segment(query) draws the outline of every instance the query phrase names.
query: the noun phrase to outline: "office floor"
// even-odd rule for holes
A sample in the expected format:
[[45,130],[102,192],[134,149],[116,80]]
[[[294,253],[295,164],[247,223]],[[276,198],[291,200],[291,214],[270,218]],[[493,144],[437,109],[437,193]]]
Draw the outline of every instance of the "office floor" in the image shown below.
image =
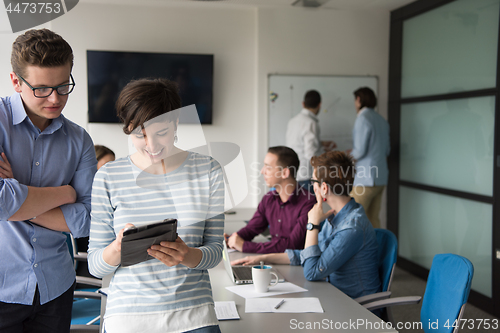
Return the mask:
[[[391,297],[408,296],[424,296],[426,282],[402,269],[396,267],[396,268],[391,288],[392,293]],[[399,333],[422,332],[419,330],[411,329],[413,323],[420,321],[420,313],[421,303],[416,305],[408,305],[393,307],[392,311],[395,322],[399,322],[408,327],[408,329],[400,329]],[[490,323],[493,319],[499,320],[498,324],[500,327],[500,319],[489,314],[474,306],[469,303],[466,305],[463,319],[490,319]],[[476,325],[475,329],[469,329],[464,326],[464,328],[459,330],[460,333],[471,332],[479,333],[486,332],[490,333],[498,330],[480,328],[478,329],[477,324],[479,321],[475,320]]]

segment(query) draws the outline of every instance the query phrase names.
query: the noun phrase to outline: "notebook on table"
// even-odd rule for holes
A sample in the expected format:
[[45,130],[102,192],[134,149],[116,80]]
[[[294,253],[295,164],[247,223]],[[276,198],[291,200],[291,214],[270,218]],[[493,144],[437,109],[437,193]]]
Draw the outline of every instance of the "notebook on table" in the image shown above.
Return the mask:
[[[223,259],[225,268],[233,283],[238,284],[253,284],[252,275],[252,266],[231,266],[230,261],[229,255],[226,243],[224,240],[223,249]],[[272,271],[278,275],[278,282],[284,282],[285,280],[283,276],[275,269],[273,267]],[[273,283],[275,279],[273,277],[272,281]]]

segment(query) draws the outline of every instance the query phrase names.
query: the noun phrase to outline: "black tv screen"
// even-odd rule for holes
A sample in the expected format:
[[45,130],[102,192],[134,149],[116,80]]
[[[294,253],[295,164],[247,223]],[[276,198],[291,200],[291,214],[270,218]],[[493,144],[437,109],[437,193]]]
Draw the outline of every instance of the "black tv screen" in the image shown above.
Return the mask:
[[162,77],[177,82],[183,106],[195,104],[201,124],[212,124],[213,78],[213,55],[131,52],[99,51],[87,50],[88,97],[88,119],[90,123],[116,123],[120,122],[116,115],[115,104],[118,96],[123,87],[132,80],[149,77]]

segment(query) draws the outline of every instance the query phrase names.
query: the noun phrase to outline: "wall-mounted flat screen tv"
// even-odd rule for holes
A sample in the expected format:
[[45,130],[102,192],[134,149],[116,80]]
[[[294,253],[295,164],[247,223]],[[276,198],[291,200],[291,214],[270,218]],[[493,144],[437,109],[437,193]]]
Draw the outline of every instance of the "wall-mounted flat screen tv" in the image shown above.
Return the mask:
[[203,54],[184,54],[102,51],[87,50],[88,97],[88,119],[90,123],[116,123],[120,122],[116,115],[115,104],[118,96],[123,87],[131,80],[149,77],[162,77],[177,82],[183,106],[195,104],[201,124],[212,124],[213,86],[213,55]]

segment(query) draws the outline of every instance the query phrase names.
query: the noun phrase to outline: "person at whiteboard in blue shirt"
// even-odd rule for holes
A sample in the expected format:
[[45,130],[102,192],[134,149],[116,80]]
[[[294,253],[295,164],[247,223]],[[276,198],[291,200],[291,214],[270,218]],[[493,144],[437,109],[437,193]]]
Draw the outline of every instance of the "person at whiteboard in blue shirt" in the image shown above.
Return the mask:
[[388,182],[388,174],[387,157],[390,152],[389,125],[387,121],[373,109],[377,106],[377,99],[373,90],[367,87],[358,88],[354,93],[355,98],[354,102],[357,113],[357,117],[353,129],[353,149],[349,152],[357,162],[357,172],[351,196],[360,204],[364,207],[367,215],[374,228],[380,228],[379,214],[381,205],[383,191]]
[[286,146],[290,147],[299,155],[300,167],[297,174],[297,178],[298,184],[313,193],[313,188],[310,180],[312,173],[312,169],[309,162],[313,156],[318,156],[325,152],[333,149],[337,145],[332,141],[321,141],[318,114],[321,108],[321,96],[319,92],[315,90],[308,90],[305,95],[302,103],[303,109],[295,116],[289,120],[286,133]]
[[[254,265],[263,261],[267,263],[301,265],[306,279],[311,281],[326,280],[350,297],[355,298],[380,291],[381,285],[378,270],[378,245],[373,227],[368,219],[362,206],[349,196],[355,176],[355,169],[353,159],[344,152],[332,151],[310,159],[313,170],[312,182],[317,202],[309,212],[305,244],[303,250],[295,250],[287,249],[285,253],[278,253],[250,256],[231,262],[232,265]],[[323,208],[323,203],[327,204],[331,209],[325,212]]]

